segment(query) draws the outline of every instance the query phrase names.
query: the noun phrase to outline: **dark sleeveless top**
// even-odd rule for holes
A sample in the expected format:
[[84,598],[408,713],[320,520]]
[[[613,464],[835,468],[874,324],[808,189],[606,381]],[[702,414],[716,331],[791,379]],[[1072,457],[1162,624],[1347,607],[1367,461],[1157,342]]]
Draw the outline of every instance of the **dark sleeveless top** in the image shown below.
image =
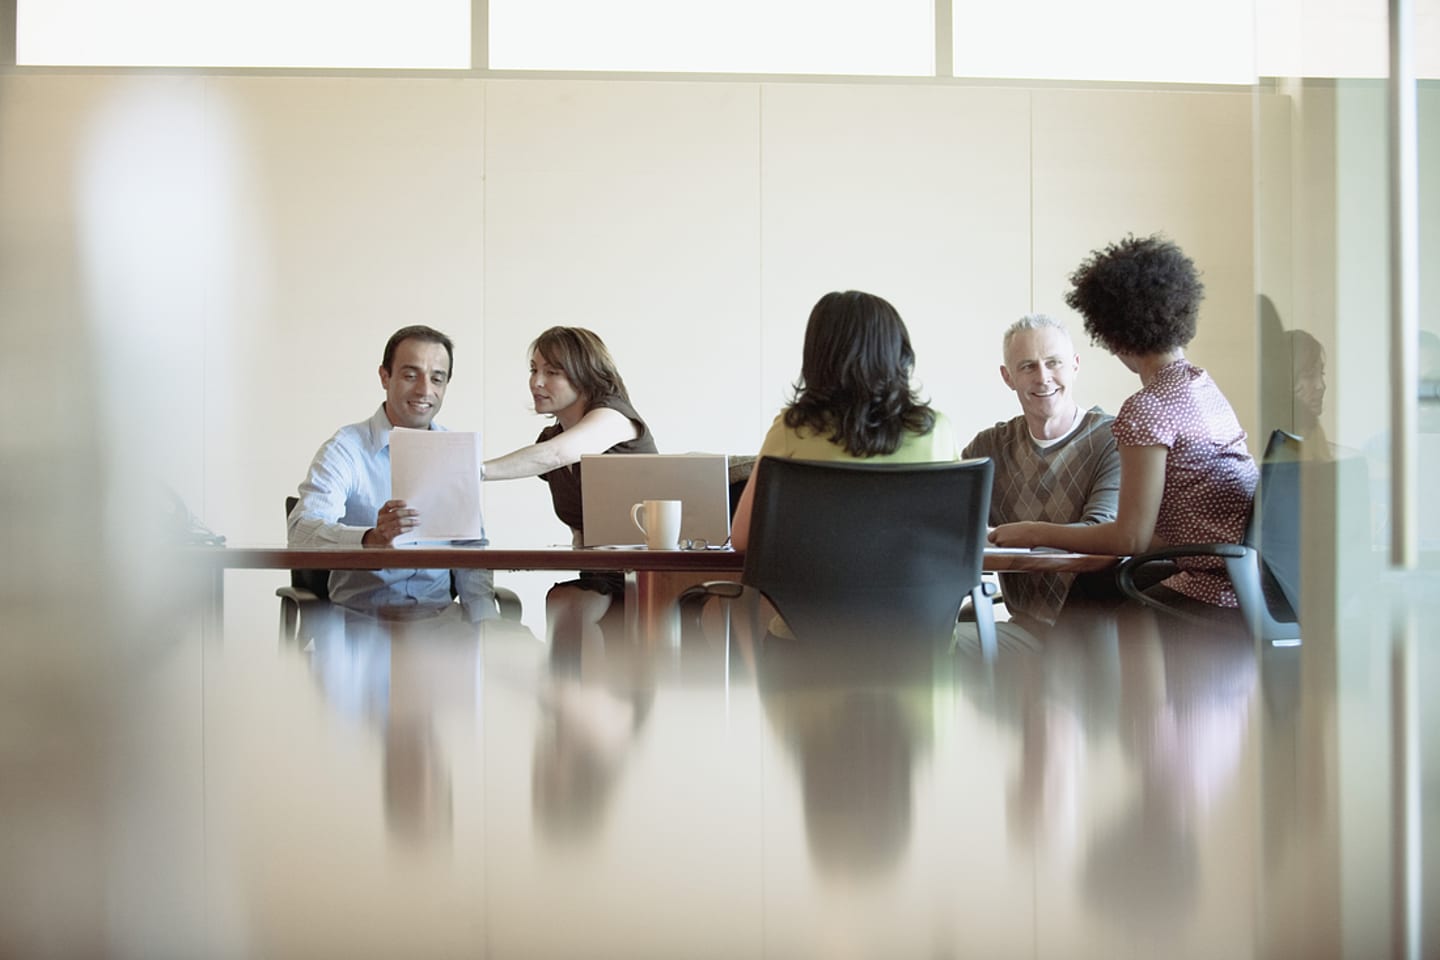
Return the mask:
[[[581,491],[581,465],[577,463],[542,474],[540,478],[549,484],[554,509],[558,518],[573,529],[583,529],[583,511]],[[653,437],[647,425],[628,402],[617,396],[596,402],[595,408],[603,407],[613,409],[625,416],[640,428],[639,437],[607,448],[605,454],[658,453]],[[540,432],[536,442],[543,442],[560,434],[564,429],[557,421]]]

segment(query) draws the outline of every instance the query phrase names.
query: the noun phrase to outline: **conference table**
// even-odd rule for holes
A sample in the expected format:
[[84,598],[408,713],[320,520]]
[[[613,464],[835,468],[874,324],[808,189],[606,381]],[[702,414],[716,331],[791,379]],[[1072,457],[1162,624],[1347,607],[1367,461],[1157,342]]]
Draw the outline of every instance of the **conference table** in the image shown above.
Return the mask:
[[[993,659],[971,644],[751,644],[744,623],[717,630],[722,604],[676,645],[545,634],[514,623],[365,625],[276,640],[269,596],[289,562],[335,563],[335,553],[228,549],[195,554],[194,573],[227,569],[227,646],[168,642],[143,661],[98,659],[82,646],[82,680],[109,679],[90,739],[70,739],[74,727],[36,722],[24,754],[14,837],[46,830],[75,844],[74,810],[98,810],[110,832],[83,838],[106,862],[115,901],[185,943],[136,942],[136,955],[311,957],[736,958],[841,957],[1134,958],[1323,956],[1345,931],[1304,908],[1321,896],[1361,917],[1368,931],[1356,955],[1385,956],[1390,885],[1354,889],[1342,849],[1352,842],[1383,877],[1402,848],[1389,791],[1371,775],[1373,743],[1358,743],[1354,779],[1306,774],[1336,770],[1340,703],[1376,732],[1389,730],[1393,697],[1351,697],[1323,635],[1300,648],[1258,648],[1251,638],[1218,631],[1203,642],[1134,604],[1094,610],[1051,643],[1008,635]],[[464,555],[467,562],[555,568],[532,578],[561,580],[595,555],[493,548]],[[87,780],[62,777],[77,742],[105,763]],[[713,565],[717,557],[627,555],[618,566]],[[1105,562],[993,554],[991,567]],[[1360,634],[1356,651],[1388,664],[1389,637]],[[80,716],[72,701],[32,684],[53,717]],[[18,868],[51,866],[18,843]],[[15,644],[20,664],[39,663],[30,644]],[[51,781],[66,789],[54,799],[31,788]],[[95,858],[77,858],[76,877],[91,877]],[[403,557],[458,563],[450,552]]]
[[[224,573],[228,570],[264,570],[488,569],[502,571],[623,571],[626,577],[626,625],[650,626],[670,613],[681,590],[706,579],[738,579],[744,567],[744,553],[728,549],[678,550],[650,550],[638,547],[598,547],[542,546],[520,547],[430,545],[392,548],[374,548],[345,546],[297,548],[261,545],[257,546],[197,546],[180,548],[179,559],[204,575],[208,586],[206,601],[207,620],[217,624],[223,611]],[[1118,556],[1070,553],[1045,549],[986,548],[983,567],[986,572],[1071,573],[1096,572],[1115,567]]]

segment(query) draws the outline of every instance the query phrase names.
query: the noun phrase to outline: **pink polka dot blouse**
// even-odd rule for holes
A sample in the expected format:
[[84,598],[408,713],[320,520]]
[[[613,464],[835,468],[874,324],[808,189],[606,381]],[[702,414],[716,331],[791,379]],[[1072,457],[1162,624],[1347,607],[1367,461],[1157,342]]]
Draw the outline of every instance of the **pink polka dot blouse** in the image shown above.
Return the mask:
[[[1207,372],[1182,358],[1161,369],[1149,384],[1124,402],[1114,422],[1114,435],[1120,447],[1161,445],[1167,448],[1164,488],[1155,530],[1156,538],[1167,545],[1215,542],[1241,543],[1248,522],[1258,477],[1257,467],[1246,446],[1246,434],[1224,396]],[[1179,560],[1180,573],[1164,581],[1164,585],[1199,601],[1232,608],[1239,604],[1221,561],[1212,557]]]

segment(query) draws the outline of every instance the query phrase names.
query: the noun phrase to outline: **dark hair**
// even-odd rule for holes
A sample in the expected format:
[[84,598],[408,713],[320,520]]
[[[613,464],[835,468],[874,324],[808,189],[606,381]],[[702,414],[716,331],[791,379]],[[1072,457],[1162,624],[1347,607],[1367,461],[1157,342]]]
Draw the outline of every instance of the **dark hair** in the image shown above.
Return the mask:
[[1070,276],[1071,288],[1064,301],[1083,316],[1085,329],[1092,339],[1113,354],[1140,355],[1162,353],[1187,345],[1195,336],[1198,308],[1205,291],[1193,262],[1172,242],[1157,236],[1136,239],[1133,235],[1090,254]]
[[530,345],[530,353],[538,352],[544,360],[562,369],[568,379],[583,399],[587,411],[593,408],[598,401],[617,396],[629,404],[628,393],[614,361],[605,345],[598,335],[585,328],[556,326],[543,331]]
[[801,377],[793,386],[794,397],[782,416],[790,429],[806,427],[841,446],[854,457],[865,458],[897,451],[906,432],[924,435],[934,428],[935,412],[917,398],[909,383],[915,358],[904,323],[893,306],[879,296],[857,291],[826,293],[811,311],[805,336]]
[[449,362],[449,370],[447,380],[453,378],[454,367],[453,352],[453,343],[449,337],[437,330],[425,325],[412,325],[401,328],[391,335],[385,346],[382,361],[382,367],[387,373],[391,373],[395,351],[401,343],[409,338],[442,345],[446,349]]

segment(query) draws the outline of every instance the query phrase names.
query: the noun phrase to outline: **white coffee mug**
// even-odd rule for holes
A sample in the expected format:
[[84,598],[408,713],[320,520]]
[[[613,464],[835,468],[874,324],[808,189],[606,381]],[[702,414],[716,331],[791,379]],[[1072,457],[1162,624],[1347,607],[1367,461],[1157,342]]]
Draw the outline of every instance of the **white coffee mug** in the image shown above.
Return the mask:
[[677,549],[680,534],[682,502],[678,500],[647,500],[632,505],[631,518],[637,528],[644,534],[646,547],[650,549]]

